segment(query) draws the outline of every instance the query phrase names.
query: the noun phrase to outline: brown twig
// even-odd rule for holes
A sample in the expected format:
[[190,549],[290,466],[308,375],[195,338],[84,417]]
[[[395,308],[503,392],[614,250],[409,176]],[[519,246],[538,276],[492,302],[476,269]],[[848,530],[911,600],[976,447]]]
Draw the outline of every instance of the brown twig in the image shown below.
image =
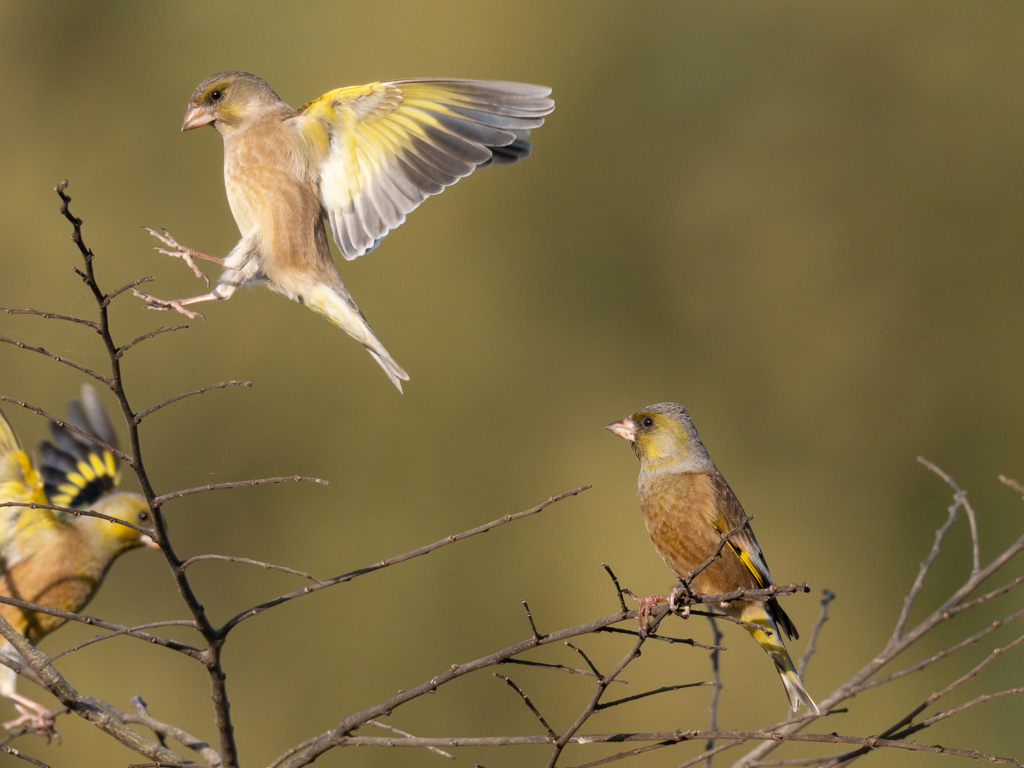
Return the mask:
[[273,570],[298,576],[322,585],[326,583],[310,574],[290,568],[247,558],[212,554],[194,556],[183,562],[181,566],[183,570],[187,568],[194,563],[200,561],[208,561],[212,560],[217,561],[241,563],[256,566],[268,570]]
[[33,412],[47,419],[56,425],[83,438],[104,450],[110,451],[117,458],[132,466],[132,457],[124,453],[100,439],[57,417],[50,414],[42,409],[20,400],[0,395],[0,402],[7,402]]
[[254,486],[268,484],[276,484],[296,482],[308,482],[328,486],[330,482],[317,478],[294,475],[296,476],[286,476],[213,484],[177,491],[156,497],[153,501],[154,505],[160,506],[173,499],[204,492]]
[[116,356],[119,360],[127,351],[143,341],[153,338],[164,333],[177,331],[190,327],[186,324],[182,324],[175,326],[167,326],[159,328],[153,331],[138,337],[122,346],[116,351]]
[[550,736],[557,738],[557,734],[550,726],[545,719],[530,700],[528,695],[521,689],[507,676],[496,673],[492,673],[493,676],[504,681],[509,686],[521,697],[525,704],[538,720],[542,726]]
[[22,349],[40,354],[62,364],[66,365],[90,376],[101,382],[109,388],[113,383],[110,379],[87,367],[42,348],[27,344],[23,342],[0,335],[0,342],[7,343]]
[[18,309],[14,308],[0,307],[0,311],[15,315],[32,315],[41,317],[47,319],[54,319],[66,321],[87,326],[98,332],[100,329],[100,325],[94,321],[67,315],[45,312],[30,308]]
[[804,652],[798,664],[798,676],[803,679],[808,664],[810,659],[816,651],[816,644],[824,624],[828,621],[828,611],[830,603],[835,599],[835,595],[831,591],[827,589],[823,591],[823,597],[821,603],[821,612],[818,619],[812,628],[811,634]]
[[243,381],[229,380],[231,381],[220,382],[213,385],[191,389],[174,396],[141,412],[134,417],[135,423],[138,424],[145,418],[154,412],[168,405],[191,396],[201,394],[206,392],[233,386],[242,386],[252,388],[252,383],[248,381]]

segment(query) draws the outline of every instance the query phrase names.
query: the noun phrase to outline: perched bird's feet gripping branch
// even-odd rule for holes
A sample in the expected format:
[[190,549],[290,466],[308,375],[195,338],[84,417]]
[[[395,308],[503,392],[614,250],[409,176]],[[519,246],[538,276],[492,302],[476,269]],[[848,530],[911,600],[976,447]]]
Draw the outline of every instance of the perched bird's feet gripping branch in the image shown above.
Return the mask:
[[638,609],[637,618],[639,631],[643,633],[649,630],[650,618],[653,608],[662,603],[670,602],[670,596],[660,595],[653,595],[642,598],[638,596],[628,588],[622,591],[638,602]]
[[20,715],[16,718],[0,724],[8,732],[15,728],[26,724],[30,725],[36,735],[43,736],[48,739],[58,736],[55,727],[55,720],[50,716],[46,707],[14,691],[8,691],[4,695],[15,707]]
[[199,268],[195,263],[196,259],[208,260],[223,266],[226,260],[215,257],[181,245],[164,228],[163,235],[149,226],[142,227],[173,251],[158,246],[154,248],[157,252],[171,257],[180,258],[189,266],[198,278],[205,280],[207,286],[211,285],[210,280]]

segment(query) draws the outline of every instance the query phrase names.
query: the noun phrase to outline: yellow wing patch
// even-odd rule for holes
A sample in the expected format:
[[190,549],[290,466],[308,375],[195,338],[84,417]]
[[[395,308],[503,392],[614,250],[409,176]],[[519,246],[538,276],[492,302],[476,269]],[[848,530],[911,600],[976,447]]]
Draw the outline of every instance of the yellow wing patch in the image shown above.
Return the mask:
[[[726,544],[736,556],[752,574],[760,588],[767,588],[769,583],[763,572],[756,564],[748,552],[735,544],[731,539]],[[722,534],[726,533],[732,529],[725,517],[720,511],[713,522],[715,529]]]

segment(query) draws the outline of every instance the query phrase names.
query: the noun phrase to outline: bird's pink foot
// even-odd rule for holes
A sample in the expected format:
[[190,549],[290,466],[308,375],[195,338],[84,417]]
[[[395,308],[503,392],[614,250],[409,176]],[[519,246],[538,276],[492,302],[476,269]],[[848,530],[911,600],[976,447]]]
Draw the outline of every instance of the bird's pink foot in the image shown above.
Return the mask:
[[217,258],[188,247],[183,246],[177,242],[165,228],[162,234],[150,227],[142,227],[172,250],[159,247],[153,247],[157,252],[171,257],[180,258],[189,266],[197,277],[205,280],[207,286],[211,285],[210,280],[199,268],[195,263],[195,259],[203,259],[223,265],[224,259]]
[[170,309],[174,309],[184,315],[191,319],[200,318],[205,320],[205,317],[200,313],[187,309],[184,305],[183,300],[163,300],[146,293],[140,292],[133,288],[133,294],[137,297],[143,299],[146,303],[146,308],[154,310],[163,311]]
[[56,736],[55,721],[44,706],[20,694],[14,693],[7,696],[19,713],[18,717],[13,720],[0,724],[8,732],[17,727],[28,724],[36,735],[52,738]]
[[644,632],[649,626],[649,621],[653,608],[662,603],[669,602],[670,596],[653,595],[642,598],[639,597],[629,589],[625,589],[624,592],[638,602],[638,621],[639,631]]
[[702,593],[697,592],[682,585],[678,585],[671,593],[668,600],[670,611],[685,619],[690,616],[691,602],[686,602],[681,608],[679,604],[681,597],[699,597]]

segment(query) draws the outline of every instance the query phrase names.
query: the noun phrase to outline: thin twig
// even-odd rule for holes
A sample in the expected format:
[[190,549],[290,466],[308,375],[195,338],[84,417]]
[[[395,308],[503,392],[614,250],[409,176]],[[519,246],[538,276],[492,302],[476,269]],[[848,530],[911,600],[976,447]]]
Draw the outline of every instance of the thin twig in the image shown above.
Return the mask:
[[72,316],[58,314],[45,312],[30,308],[18,309],[14,308],[0,307],[0,310],[13,315],[30,315],[39,316],[48,319],[55,319],[67,321],[87,326],[98,332],[100,329],[100,325],[94,321],[89,320]]
[[835,599],[835,595],[829,589],[823,590],[823,598],[821,602],[821,612],[817,621],[813,627],[804,653],[798,663],[798,676],[803,679],[808,663],[810,659],[816,651],[817,640],[824,625],[828,620],[828,611],[830,603]]
[[497,527],[537,514],[553,504],[588,490],[592,486],[586,485],[552,497],[532,508],[515,514],[509,514],[489,523],[445,538],[436,542],[398,556],[380,561],[372,565],[326,580],[322,584],[312,585],[296,590],[255,606],[233,617],[220,629],[223,636],[240,623],[278,605],[310,594],[315,591],[350,581],[363,575],[426,555],[434,551],[470,537],[485,533]]
[[42,762],[31,756],[27,755],[12,747],[6,746],[0,746],[0,752],[9,754],[40,768],[52,768],[47,764]]
[[972,574],[976,574],[980,569],[980,557],[979,538],[975,513],[968,500],[966,491],[960,488],[953,479],[936,465],[920,456],[917,460],[944,480],[954,490],[954,498],[964,509],[967,515],[971,532],[973,565]]
[[100,307],[104,308],[109,305],[110,301],[119,295],[144,283],[155,282],[155,276],[148,276],[131,282],[119,288],[103,297],[100,301]]
[[252,387],[252,382],[246,381],[242,381],[230,380],[203,387],[191,389],[174,396],[143,411],[134,417],[135,424],[139,424],[145,418],[154,412],[168,405],[191,396],[218,389],[234,386]]
[[[551,664],[526,660],[514,659],[506,659],[498,664],[513,664],[537,667],[559,671],[567,673],[571,675],[581,675],[591,677],[598,677],[594,672],[587,670],[573,668],[558,664]],[[617,677],[613,682],[627,685],[629,681]]]
[[[0,604],[7,604],[23,609],[54,616],[64,619],[112,631],[119,635],[123,634],[183,653],[194,658],[199,658],[201,652],[197,649],[174,640],[144,632],[139,631],[135,628],[124,626],[86,615],[57,609],[18,599],[4,596],[0,596]],[[168,622],[174,625],[178,622]]]
[[[723,687],[720,672],[719,649],[715,648],[710,655],[714,687],[709,705],[709,730],[715,731],[718,727],[718,709],[721,691]],[[713,635],[713,643],[717,646],[721,641],[723,636],[717,625],[715,617],[708,617]],[[711,752],[714,748],[714,739],[709,739],[705,745],[705,750],[708,754],[704,761],[704,768],[711,768],[713,756]]]
[[160,506],[173,499],[204,492],[254,486],[268,484],[277,484],[295,482],[308,482],[328,486],[329,482],[323,479],[294,475],[296,476],[284,476],[206,485],[165,494],[157,497],[153,501],[154,506]]
[[34,352],[50,358],[55,361],[73,368],[92,377],[101,382],[106,386],[110,387],[112,383],[110,379],[87,367],[49,351],[43,348],[30,345],[4,336],[0,336],[0,342],[8,343],[25,350]]
[[[367,721],[367,725],[371,725],[382,729],[391,731],[403,737],[410,737],[412,735],[395,727],[376,720]],[[436,747],[428,747],[427,750],[450,759],[455,759],[455,757],[449,753]]]
[[714,682],[696,682],[690,683],[667,686],[662,687],[627,697],[596,705],[595,710],[599,711],[654,695],[672,691],[690,688],[713,686]]
[[[191,620],[167,620],[165,621],[152,622],[123,629],[96,636],[65,650],[49,656],[48,661],[52,662],[61,657],[80,650],[86,647],[105,640],[126,635],[131,635],[142,638],[138,633],[143,629],[147,629],[174,626],[185,626],[195,629],[195,622]],[[89,623],[96,625],[95,621]]]
[[104,450],[110,451],[114,456],[132,466],[133,458],[95,436],[90,434],[67,422],[52,415],[40,408],[16,399],[0,395],[0,401],[13,404],[42,416],[58,426],[83,438]]
[[157,720],[149,714],[146,702],[141,696],[137,695],[132,697],[131,701],[135,714],[124,713],[122,720],[127,723],[135,723],[145,726],[161,737],[170,737],[200,755],[207,764],[208,768],[221,768],[222,762],[220,755],[206,742],[188,733],[182,729]]
[[545,719],[530,700],[528,695],[521,689],[507,676],[496,673],[492,673],[493,676],[504,681],[509,686],[521,697],[525,704],[538,720],[551,737],[557,738],[558,734],[552,729]]
[[248,564],[262,568],[266,570],[273,570],[298,576],[322,585],[326,583],[310,574],[290,568],[247,558],[212,554],[194,556],[188,559],[181,564],[183,570],[187,568],[192,564],[199,561],[210,560]]
[[119,348],[116,354],[117,358],[121,358],[130,349],[143,341],[153,338],[164,333],[177,331],[190,327],[186,324],[182,324],[175,326],[165,326],[143,335],[127,343]]

